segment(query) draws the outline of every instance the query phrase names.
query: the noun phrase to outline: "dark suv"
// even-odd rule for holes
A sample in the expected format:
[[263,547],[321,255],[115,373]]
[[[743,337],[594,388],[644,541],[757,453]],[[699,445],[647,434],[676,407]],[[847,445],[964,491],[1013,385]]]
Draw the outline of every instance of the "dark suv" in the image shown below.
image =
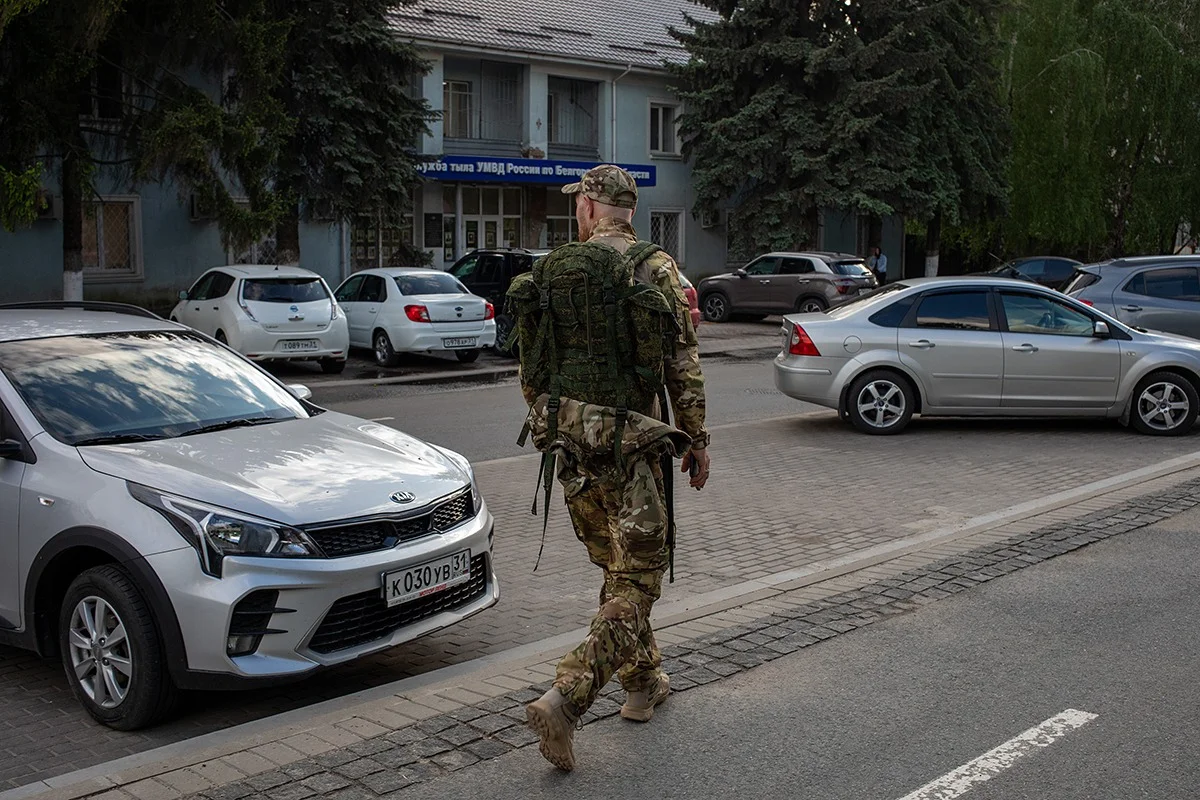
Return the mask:
[[514,322],[505,312],[505,296],[513,278],[531,270],[534,262],[551,251],[547,249],[511,248],[476,250],[465,255],[447,271],[461,282],[474,294],[484,298],[494,306],[496,314],[496,326],[497,336],[495,349],[498,353],[512,355],[503,348]]

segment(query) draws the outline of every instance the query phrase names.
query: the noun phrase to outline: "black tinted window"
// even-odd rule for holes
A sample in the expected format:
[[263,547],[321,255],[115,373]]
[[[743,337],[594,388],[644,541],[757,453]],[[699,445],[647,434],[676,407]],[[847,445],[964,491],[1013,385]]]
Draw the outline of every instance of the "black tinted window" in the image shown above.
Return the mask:
[[791,258],[783,258],[779,274],[787,275],[800,274],[806,274],[815,272],[815,268],[811,261],[807,259]]
[[209,298],[209,293],[216,277],[216,273],[209,273],[201,278],[191,289],[188,296],[190,300],[204,300]]
[[278,278],[248,279],[243,282],[243,297],[248,301],[279,303],[300,303],[327,300],[329,296],[322,282],[316,278],[301,277],[297,278]]
[[914,297],[908,297],[898,301],[875,313],[868,320],[873,323],[885,327],[899,327],[908,314],[914,302]]
[[1070,294],[1074,292],[1079,291],[1099,281],[1101,277],[1093,273],[1080,270],[1077,270],[1071,280],[1062,290],[1065,294]]
[[396,276],[395,281],[402,294],[407,296],[418,295],[467,293],[466,288],[451,275],[444,273],[420,274]]
[[1072,262],[1063,260],[1046,260],[1045,278],[1059,281],[1065,281],[1072,275],[1076,265]]
[[861,261],[841,261],[832,263],[831,266],[835,273],[843,276],[856,277],[863,277],[871,274],[865,263]]
[[225,297],[235,281],[233,276],[223,273],[216,273],[208,293],[209,299]]
[[990,330],[990,324],[986,292],[953,292],[927,295],[922,298],[917,312],[916,323],[918,327],[958,329],[969,330]]
[[386,298],[386,292],[384,279],[377,275],[370,275],[365,277],[359,299],[364,302],[383,302]]
[[1169,269],[1150,270],[1143,272],[1131,279],[1125,288],[1128,292],[1157,298],[1191,301],[1200,301],[1200,277],[1194,268],[1173,268]]

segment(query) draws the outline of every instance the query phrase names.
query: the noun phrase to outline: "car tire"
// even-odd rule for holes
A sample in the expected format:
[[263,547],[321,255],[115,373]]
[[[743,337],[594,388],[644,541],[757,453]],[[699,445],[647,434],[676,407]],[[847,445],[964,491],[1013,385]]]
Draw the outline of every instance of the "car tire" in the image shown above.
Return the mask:
[[327,374],[340,374],[344,372],[347,362],[345,359],[322,358],[319,363],[322,373]]
[[821,298],[814,296],[801,298],[796,304],[796,313],[822,313],[827,310],[828,304]]
[[[150,607],[135,583],[124,571],[113,565],[105,565],[83,571],[69,586],[60,609],[59,622],[59,641],[63,665],[73,693],[85,710],[97,721],[113,729],[127,731],[147,727],[169,716],[178,705],[179,693],[167,671],[165,654]],[[114,634],[125,634],[114,644]]]
[[497,315],[496,320],[496,342],[494,346],[494,351],[499,355],[509,357],[516,357],[518,351],[516,343],[510,348],[506,348],[505,343],[508,339],[513,329],[515,322],[512,318],[506,315]]
[[729,300],[726,294],[717,290],[706,295],[701,302],[701,306],[705,319],[710,322],[721,323],[728,321],[731,314],[731,309]]
[[846,414],[853,425],[862,432],[874,435],[893,435],[905,430],[915,409],[915,393],[908,380],[896,373],[888,370],[874,370],[859,377],[852,383],[846,399]]
[[455,355],[460,362],[467,363],[471,363],[475,361],[479,358],[480,353],[480,349],[472,349],[470,350],[461,350],[455,351]]
[[378,366],[387,367],[393,367],[397,365],[398,361],[398,357],[390,341],[390,338],[386,332],[382,330],[377,330],[374,335],[373,340],[373,351],[375,362]]
[[1191,381],[1173,372],[1157,371],[1145,377],[1137,386],[1131,399],[1130,420],[1134,429],[1143,434],[1163,436],[1175,436],[1187,434],[1195,424],[1200,407],[1200,395]]

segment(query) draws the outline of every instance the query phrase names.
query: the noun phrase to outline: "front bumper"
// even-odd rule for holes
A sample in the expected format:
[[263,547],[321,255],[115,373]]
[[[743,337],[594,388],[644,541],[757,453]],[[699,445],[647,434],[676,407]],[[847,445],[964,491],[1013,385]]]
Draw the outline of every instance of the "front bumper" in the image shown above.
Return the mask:
[[[494,521],[485,503],[475,517],[450,531],[399,544],[391,549],[340,558],[308,559],[226,557],[222,578],[212,578],[201,573],[195,551],[187,548],[147,558],[157,574],[172,577],[164,581],[181,629],[189,673],[240,679],[252,683],[266,679],[298,678],[322,667],[346,662],[402,643],[446,627],[494,605],[500,597],[491,554]],[[460,592],[456,586],[440,594],[453,596],[436,608],[428,607],[413,620],[407,610],[420,600],[394,608],[380,624],[381,609],[371,608],[380,636],[353,646],[314,649],[312,642],[319,631],[326,644],[332,639],[330,627],[346,616],[330,616],[330,622],[322,627],[331,611],[358,602],[357,609],[376,596],[381,607],[383,574],[469,549],[473,560],[472,578]],[[275,632],[263,636],[257,650],[249,655],[230,657],[225,650],[235,606],[248,595],[261,590],[279,591],[274,613],[266,627]],[[475,563],[482,569],[482,581],[476,573]]]

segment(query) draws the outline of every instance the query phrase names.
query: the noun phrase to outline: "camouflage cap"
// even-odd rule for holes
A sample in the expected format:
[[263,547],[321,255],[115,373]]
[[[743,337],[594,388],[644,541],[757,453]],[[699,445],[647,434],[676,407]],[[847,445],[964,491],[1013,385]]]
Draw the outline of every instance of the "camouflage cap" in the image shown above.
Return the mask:
[[637,185],[633,177],[625,170],[615,165],[603,164],[588,170],[581,178],[579,182],[567,185],[561,189],[564,194],[582,193],[587,197],[610,206],[631,209],[635,208],[638,197]]

